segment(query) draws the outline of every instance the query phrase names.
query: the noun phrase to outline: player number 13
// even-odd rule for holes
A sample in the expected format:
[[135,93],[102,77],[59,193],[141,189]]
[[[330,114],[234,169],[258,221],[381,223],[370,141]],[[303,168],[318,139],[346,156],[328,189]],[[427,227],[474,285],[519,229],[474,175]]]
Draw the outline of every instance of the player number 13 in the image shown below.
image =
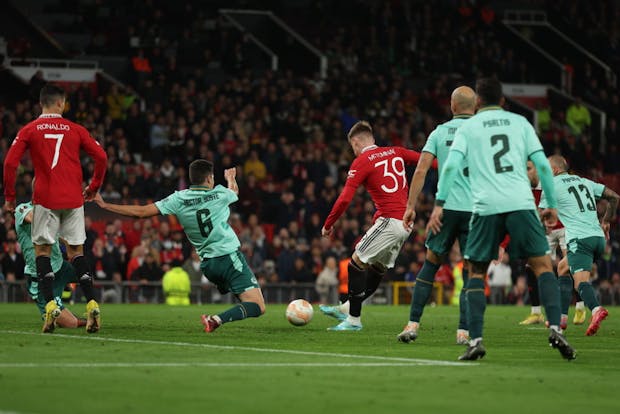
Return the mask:
[[64,134],[51,134],[47,133],[49,134],[44,134],[44,138],[47,139],[56,139],[57,141],[55,147],[54,155],[53,158],[51,168],[52,170],[58,163],[60,150],[63,138],[64,138]]

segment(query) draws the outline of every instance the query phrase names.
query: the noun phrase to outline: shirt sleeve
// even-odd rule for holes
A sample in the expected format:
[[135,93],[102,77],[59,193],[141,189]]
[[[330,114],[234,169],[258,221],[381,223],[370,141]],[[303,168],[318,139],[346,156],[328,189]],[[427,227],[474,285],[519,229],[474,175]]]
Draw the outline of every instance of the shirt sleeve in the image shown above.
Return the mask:
[[600,199],[605,189],[605,185],[586,179],[583,180],[587,181],[591,188],[593,192],[593,194],[596,199]]
[[539,208],[544,209],[548,208],[548,205],[547,200],[545,196],[545,192],[544,191],[541,193],[541,197],[538,206]]
[[176,191],[167,197],[154,203],[162,215],[176,215],[176,209],[178,202],[178,195]]
[[107,156],[105,152],[98,142],[91,136],[85,128],[82,128],[80,132],[80,145],[83,150],[92,157],[95,163],[93,175],[89,187],[93,192],[98,191],[102,184],[105,176],[107,165]]
[[14,201],[16,196],[15,188],[16,176],[20,161],[28,146],[28,133],[23,128],[17,135],[11,146],[7,152],[4,162],[3,175],[5,201]]
[[229,189],[229,188],[222,185],[217,185],[217,187],[218,191],[222,193],[224,196],[226,200],[228,205],[229,205],[235,202],[239,199],[237,194],[233,191]]
[[356,159],[352,164],[342,192],[336,201],[332,209],[325,222],[324,227],[329,230],[347,208],[353,197],[357,188],[364,182],[369,172],[367,168],[364,168]]
[[426,142],[422,150],[422,152],[427,152],[433,154],[436,158],[437,154],[437,141],[436,137],[437,133],[435,128],[428,137]]
[[529,157],[534,153],[539,151],[543,151],[543,148],[537,135],[532,125],[523,117],[526,148],[528,157]]

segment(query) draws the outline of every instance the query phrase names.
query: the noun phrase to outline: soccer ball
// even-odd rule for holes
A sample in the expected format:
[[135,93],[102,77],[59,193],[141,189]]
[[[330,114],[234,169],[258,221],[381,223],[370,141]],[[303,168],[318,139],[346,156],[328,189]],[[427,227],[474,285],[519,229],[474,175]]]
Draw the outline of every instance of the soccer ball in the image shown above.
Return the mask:
[[293,325],[297,326],[301,326],[305,325],[311,321],[313,316],[313,308],[311,304],[307,301],[303,299],[297,299],[289,303],[286,310],[286,317],[289,322]]

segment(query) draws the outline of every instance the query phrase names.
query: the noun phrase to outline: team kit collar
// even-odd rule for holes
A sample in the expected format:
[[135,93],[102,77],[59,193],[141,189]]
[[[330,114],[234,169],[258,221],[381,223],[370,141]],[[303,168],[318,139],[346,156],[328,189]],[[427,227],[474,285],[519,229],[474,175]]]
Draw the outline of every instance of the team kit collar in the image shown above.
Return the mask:
[[62,114],[48,113],[47,114],[43,114],[39,115],[39,118],[62,118]]
[[207,187],[208,186],[196,185],[190,185],[189,189],[190,188],[192,190],[198,190],[207,191],[212,189]]
[[457,114],[453,116],[453,119],[467,119],[472,117],[472,115],[470,114]]
[[378,146],[374,144],[363,148],[360,153],[360,154],[373,149],[378,148]]
[[501,106],[497,105],[489,105],[491,106],[486,106],[479,109],[478,112],[478,113],[489,110],[503,110],[503,108]]

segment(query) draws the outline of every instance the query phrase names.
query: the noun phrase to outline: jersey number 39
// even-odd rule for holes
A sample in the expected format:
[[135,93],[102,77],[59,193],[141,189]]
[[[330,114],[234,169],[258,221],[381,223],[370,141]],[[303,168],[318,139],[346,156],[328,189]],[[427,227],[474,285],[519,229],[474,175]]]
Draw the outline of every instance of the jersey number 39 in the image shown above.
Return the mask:
[[404,160],[400,157],[393,157],[390,164],[388,159],[375,163],[374,167],[383,167],[383,175],[390,178],[389,187],[383,183],[380,188],[387,193],[393,193],[407,185],[406,173]]

